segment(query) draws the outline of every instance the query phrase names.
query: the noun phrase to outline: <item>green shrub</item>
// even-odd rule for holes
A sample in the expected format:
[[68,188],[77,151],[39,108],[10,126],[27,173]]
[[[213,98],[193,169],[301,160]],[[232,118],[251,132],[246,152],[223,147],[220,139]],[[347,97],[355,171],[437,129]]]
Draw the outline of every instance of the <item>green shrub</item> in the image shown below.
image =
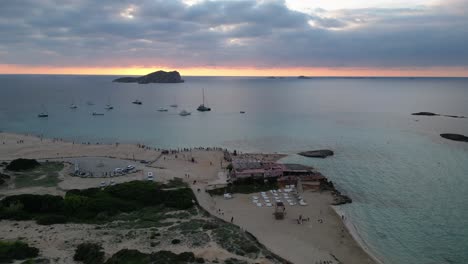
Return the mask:
[[153,253],[151,256],[151,260],[159,264],[167,264],[192,263],[195,261],[195,257],[193,253],[191,252],[185,252],[178,254],[168,251],[158,251],[160,252]]
[[62,215],[43,215],[45,216],[41,216],[36,219],[36,222],[41,225],[47,225],[58,224],[62,224],[67,222],[67,217]]
[[6,169],[12,171],[18,171],[29,170],[37,167],[41,164],[34,159],[25,159],[19,158],[21,159],[16,159],[12,161],[7,165]]
[[103,253],[102,248],[99,244],[91,243],[83,243],[79,245],[78,245],[73,258],[75,261],[79,261],[84,263],[85,264],[102,264],[104,260],[104,251]]
[[20,260],[24,259],[38,257],[39,251],[37,248],[31,247],[26,243],[19,241],[12,242],[0,241],[0,263],[6,263],[11,262],[14,260]]
[[148,254],[142,253],[137,250],[122,249],[116,253],[109,259],[107,260],[106,264],[135,264],[146,263],[150,263],[150,255]]
[[15,195],[6,197],[0,202],[4,206],[10,206],[11,204],[18,203],[22,204],[23,207],[22,210],[28,213],[57,213],[62,212],[64,203],[63,202],[63,198],[59,196],[47,195],[22,194],[20,195]]

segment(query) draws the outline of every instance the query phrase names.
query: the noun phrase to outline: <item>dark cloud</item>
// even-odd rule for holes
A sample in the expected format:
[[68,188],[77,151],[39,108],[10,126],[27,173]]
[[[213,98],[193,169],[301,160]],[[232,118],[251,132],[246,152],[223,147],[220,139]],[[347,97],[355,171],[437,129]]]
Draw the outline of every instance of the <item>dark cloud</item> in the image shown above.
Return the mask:
[[385,66],[391,67],[452,66],[468,66],[468,52],[465,47],[468,42],[468,24],[466,0],[449,0],[440,6],[399,9],[368,9],[328,11],[319,8],[307,14],[288,9],[283,1],[228,0],[206,1],[190,6],[180,1],[146,0],[137,1],[91,0],[17,0],[0,2],[0,64],[71,66],[101,66],[164,65],[176,67],[203,66],[239,66],[274,67],[306,66],[315,67],[362,67]]

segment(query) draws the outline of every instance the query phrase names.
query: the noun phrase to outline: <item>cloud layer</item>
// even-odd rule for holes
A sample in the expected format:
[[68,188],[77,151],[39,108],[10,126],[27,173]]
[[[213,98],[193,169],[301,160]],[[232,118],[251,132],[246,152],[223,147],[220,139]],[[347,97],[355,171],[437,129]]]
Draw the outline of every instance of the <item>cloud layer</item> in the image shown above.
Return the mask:
[[119,1],[111,0],[17,0],[0,2],[0,64],[99,67],[114,67],[163,65],[170,67],[332,67],[468,67],[468,15],[467,0],[450,0],[437,5],[402,8],[378,8],[333,10],[315,9],[301,12],[288,9],[284,1],[268,0],[239,0],[195,1],[190,4],[177,0],[166,1],[162,0]]

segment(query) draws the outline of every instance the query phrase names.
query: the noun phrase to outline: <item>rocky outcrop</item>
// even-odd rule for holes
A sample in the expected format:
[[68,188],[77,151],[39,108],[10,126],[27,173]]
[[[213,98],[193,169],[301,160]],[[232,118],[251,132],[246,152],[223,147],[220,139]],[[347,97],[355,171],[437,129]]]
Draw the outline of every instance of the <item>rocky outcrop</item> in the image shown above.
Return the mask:
[[333,156],[334,154],[335,153],[331,150],[325,149],[321,149],[323,150],[319,150],[307,151],[298,153],[298,155],[305,156],[305,157],[318,158],[325,158],[329,156]]
[[441,116],[455,118],[466,118],[465,116],[449,115],[440,114],[429,112],[418,112],[416,113],[412,113],[412,115],[421,116]]
[[6,181],[10,179],[10,176],[5,174],[0,173],[0,185],[3,185]]
[[429,112],[419,112],[415,113],[412,113],[412,115],[423,116],[438,116],[440,115],[435,113]]
[[185,81],[181,79],[179,72],[175,71],[170,72],[162,71],[157,71],[147,75],[139,77],[124,77],[113,80],[113,82],[132,83],[146,84],[151,83],[181,83]]
[[445,134],[440,134],[441,137],[451,140],[455,141],[468,142],[468,137],[463,135],[458,134],[444,133]]
[[298,76],[298,79],[311,79],[311,77],[303,76]]

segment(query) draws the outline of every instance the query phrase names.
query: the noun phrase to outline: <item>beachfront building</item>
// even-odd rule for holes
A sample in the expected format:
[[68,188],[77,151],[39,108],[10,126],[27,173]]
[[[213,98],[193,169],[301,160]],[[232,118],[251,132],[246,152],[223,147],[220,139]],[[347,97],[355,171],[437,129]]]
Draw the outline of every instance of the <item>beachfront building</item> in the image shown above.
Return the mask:
[[302,189],[313,190],[320,190],[321,183],[326,182],[326,178],[320,173],[316,171],[311,167],[298,164],[282,164],[274,162],[267,162],[255,159],[235,158],[232,161],[232,169],[228,177],[230,182],[233,182],[244,179],[273,179],[277,180],[279,187],[283,188],[288,185],[301,186]]
[[235,181],[240,179],[253,178],[257,179],[276,178],[282,176],[284,169],[284,165],[278,163],[270,162],[264,162],[259,160],[253,159],[234,159],[232,162],[232,168],[231,172],[229,176],[231,181]]

